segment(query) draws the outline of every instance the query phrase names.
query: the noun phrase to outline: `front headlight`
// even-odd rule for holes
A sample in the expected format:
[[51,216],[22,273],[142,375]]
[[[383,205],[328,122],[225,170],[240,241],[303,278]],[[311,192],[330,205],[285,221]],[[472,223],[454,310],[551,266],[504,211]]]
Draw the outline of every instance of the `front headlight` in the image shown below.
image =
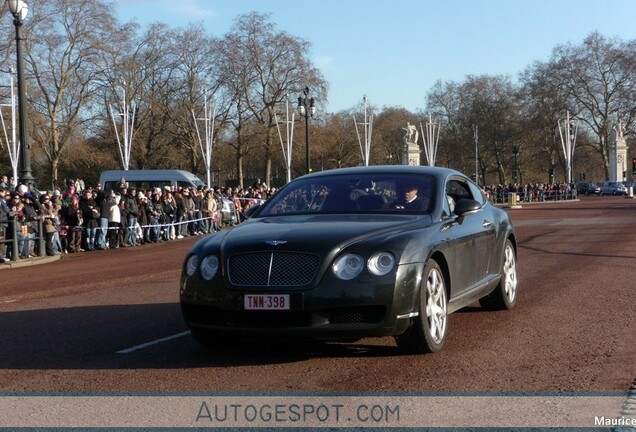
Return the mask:
[[192,276],[196,271],[198,266],[198,257],[195,253],[187,259],[185,267],[185,272],[188,277]]
[[381,276],[385,275],[390,272],[393,268],[395,264],[395,258],[391,253],[387,252],[378,252],[371,257],[368,261],[367,266],[371,273],[377,276]]
[[216,274],[218,270],[219,266],[219,261],[216,255],[211,255],[204,258],[201,263],[200,268],[200,272],[203,279],[208,281],[212,279]]
[[337,259],[334,263],[332,267],[335,275],[340,279],[345,280],[350,280],[354,278],[360,274],[364,267],[364,260],[361,256],[354,254],[345,254]]

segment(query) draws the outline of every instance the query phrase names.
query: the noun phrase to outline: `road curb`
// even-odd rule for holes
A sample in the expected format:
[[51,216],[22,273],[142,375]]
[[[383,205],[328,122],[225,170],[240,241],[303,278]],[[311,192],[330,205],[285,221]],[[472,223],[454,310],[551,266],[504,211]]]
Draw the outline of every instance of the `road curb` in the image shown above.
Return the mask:
[[52,256],[36,257],[25,259],[21,259],[17,261],[11,261],[7,260],[6,262],[0,265],[0,270],[6,269],[26,267],[31,266],[49,263],[60,260],[61,255]]

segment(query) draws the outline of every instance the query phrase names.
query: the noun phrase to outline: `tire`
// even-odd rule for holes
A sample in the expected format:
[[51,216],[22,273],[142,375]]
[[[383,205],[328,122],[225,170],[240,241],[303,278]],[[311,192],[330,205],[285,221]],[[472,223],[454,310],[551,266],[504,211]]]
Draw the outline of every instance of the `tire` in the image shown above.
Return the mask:
[[419,313],[405,333],[396,337],[398,347],[408,353],[418,354],[423,353],[434,353],[440,351],[445,343],[448,331],[448,298],[445,280],[440,267],[436,261],[430,260],[424,268],[424,279],[419,291]]
[[493,292],[487,296],[479,300],[481,306],[486,309],[493,310],[508,310],[514,308],[518,299],[517,284],[516,257],[514,248],[511,241],[507,238],[504,248],[502,263],[501,278],[497,286]]

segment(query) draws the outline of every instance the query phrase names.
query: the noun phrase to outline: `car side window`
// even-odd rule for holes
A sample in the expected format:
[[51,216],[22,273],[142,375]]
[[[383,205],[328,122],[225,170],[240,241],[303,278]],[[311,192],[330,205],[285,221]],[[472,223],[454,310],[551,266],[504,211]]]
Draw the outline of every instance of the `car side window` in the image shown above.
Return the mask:
[[448,195],[446,195],[446,199],[443,202],[443,210],[444,216],[448,216],[447,217],[452,215],[454,211],[455,203],[454,199]]
[[471,199],[477,201],[482,207],[486,202],[486,198],[480,188],[471,182],[456,178],[451,178],[446,185],[446,202],[443,203],[445,212],[450,211],[449,215],[453,214],[455,204],[462,199]]
[[465,198],[474,199],[473,195],[468,185],[464,182],[457,179],[452,179],[447,182],[446,188],[446,192],[447,196],[452,198],[456,202],[460,200]]
[[479,202],[482,206],[485,204],[486,200],[485,196],[480,188],[476,185],[472,183],[468,183],[468,185],[472,193],[473,197],[473,199]]

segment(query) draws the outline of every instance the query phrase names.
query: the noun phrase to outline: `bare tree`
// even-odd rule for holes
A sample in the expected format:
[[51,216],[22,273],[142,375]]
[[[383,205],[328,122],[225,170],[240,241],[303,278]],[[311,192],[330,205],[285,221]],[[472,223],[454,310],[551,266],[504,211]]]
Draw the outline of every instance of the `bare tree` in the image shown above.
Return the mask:
[[[193,111],[197,113],[202,110],[205,93],[216,104],[222,103],[223,99],[216,97],[220,86],[219,74],[215,62],[215,54],[217,43],[215,39],[207,35],[202,26],[191,26],[179,31],[173,36],[170,50],[174,57],[173,67],[174,71],[172,78],[175,92],[169,112],[177,134],[177,143],[182,146],[185,153],[189,156],[191,171],[197,172],[202,160],[196,130],[192,116]],[[221,105],[218,112],[224,113],[228,110]]]
[[277,105],[285,101],[287,96],[300,93],[300,90],[308,86],[312,88],[312,93],[318,100],[324,100],[326,96],[326,84],[317,68],[313,67],[308,57],[310,44],[302,39],[292,36],[283,31],[277,31],[267,15],[252,12],[238,17],[232,29],[225,39],[227,43],[231,43],[234,61],[248,68],[251,78],[248,85],[242,93],[243,105],[264,128],[264,140],[263,145],[265,168],[265,180],[269,185],[271,178],[271,165],[273,152],[278,150],[278,142],[274,115]]
[[250,93],[257,80],[250,58],[240,54],[244,42],[239,34],[230,33],[219,42],[217,54],[217,62],[219,66],[219,76],[223,87],[222,91],[228,101],[229,110],[228,121],[233,131],[233,135],[230,139],[230,146],[234,148],[236,161],[236,171],[241,187],[243,184],[243,159],[251,148],[250,141],[245,134],[249,134],[249,122],[254,118],[254,113],[249,108]]
[[50,165],[52,184],[57,182],[60,159],[67,148],[84,138],[85,125],[93,119],[95,114],[90,105],[96,94],[95,78],[103,72],[96,67],[99,62],[99,53],[111,49],[110,41],[118,29],[112,5],[100,0],[41,0],[38,5],[29,24],[28,53],[26,60],[29,73],[28,79],[33,85],[28,97],[34,112],[32,133],[34,142],[42,148]]
[[[567,95],[559,86],[555,86],[552,76],[553,72],[551,67],[544,63],[535,63],[521,74],[521,93],[522,101],[524,138],[532,143],[526,147],[530,155],[529,161],[534,164],[534,171],[544,172],[543,180],[552,180],[546,175],[557,166],[561,166],[562,179],[566,176],[566,163],[558,136],[557,123],[562,119],[564,114],[569,108]],[[578,146],[579,154],[582,146]],[[537,180],[541,180],[540,176]]]
[[477,126],[479,131],[480,153],[480,164],[485,182],[488,174],[495,174],[499,183],[505,183],[509,172],[513,171],[515,162],[519,164],[516,168],[521,172],[521,160],[513,160],[513,151],[521,148],[519,117],[520,109],[518,102],[517,90],[512,84],[509,78],[501,76],[470,76],[460,85],[443,85],[439,83],[427,98],[430,110],[442,113],[447,123],[443,126],[453,132],[441,134],[439,145],[441,149],[452,149],[444,164],[469,173],[474,163],[474,152],[473,127]]
[[612,129],[620,120],[629,133],[632,133],[636,120],[636,47],[636,41],[623,42],[606,38],[595,32],[584,40],[583,44],[578,46],[568,45],[557,46],[548,65],[550,77],[554,86],[565,93],[568,99],[569,108],[587,127],[597,138],[595,145],[604,162],[606,179],[609,175],[609,140]]
[[[360,156],[359,147],[352,123],[350,112],[343,111],[338,113],[324,116],[324,120],[322,125],[314,135],[318,138],[314,140],[315,147],[320,153],[320,168],[340,168],[346,166],[357,165],[360,160]],[[304,164],[300,163],[296,165],[304,167],[297,174],[305,174],[305,169]]]
[[[164,24],[156,23],[149,26],[143,34],[131,36],[120,44],[120,50],[103,54],[102,62],[105,72],[102,87],[103,109],[112,104],[115,110],[121,111],[126,104],[136,106],[135,121],[135,137],[133,141],[131,163],[135,168],[156,167],[175,168],[172,161],[180,161],[179,148],[174,145],[174,131],[170,115],[176,97],[175,82],[173,78],[176,73],[176,60],[173,54],[173,40],[177,34]],[[112,132],[113,126],[104,110],[104,135],[115,145]],[[185,168],[188,163],[180,163],[176,168]],[[127,100],[122,100],[123,90]]]

